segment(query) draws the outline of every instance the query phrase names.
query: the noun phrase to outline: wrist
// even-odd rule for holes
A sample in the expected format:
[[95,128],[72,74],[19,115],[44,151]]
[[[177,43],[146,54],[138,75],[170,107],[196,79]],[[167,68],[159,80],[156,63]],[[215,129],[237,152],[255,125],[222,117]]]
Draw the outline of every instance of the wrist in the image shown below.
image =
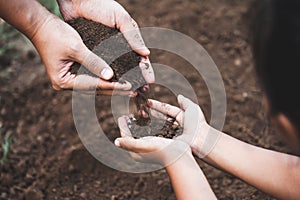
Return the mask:
[[193,157],[191,149],[189,145],[179,140],[175,140],[167,146],[163,151],[163,152],[161,160],[161,164],[162,164],[167,167],[166,168],[179,160],[180,160],[184,157]]
[[168,171],[172,170],[178,166],[183,165],[181,164],[186,164],[194,160],[194,157],[191,150],[190,149],[189,147],[188,151],[186,148],[185,151],[181,151],[180,154],[178,154],[177,158],[167,164],[163,165],[166,167],[167,172],[170,172]]
[[42,44],[42,46],[44,42],[49,39],[49,35],[51,35],[51,31],[56,30],[60,27],[57,26],[56,28],[53,24],[57,19],[60,19],[57,16],[50,14],[43,20],[43,23],[36,27],[35,31],[31,33],[29,38],[36,48],[39,50],[39,45]]
[[193,154],[199,158],[203,159],[204,158],[208,156],[213,150],[217,144],[222,133],[222,132],[219,131],[215,129],[208,124],[207,124],[200,128],[201,132],[202,133],[197,133],[197,135],[194,141],[193,143],[192,141],[191,147]]

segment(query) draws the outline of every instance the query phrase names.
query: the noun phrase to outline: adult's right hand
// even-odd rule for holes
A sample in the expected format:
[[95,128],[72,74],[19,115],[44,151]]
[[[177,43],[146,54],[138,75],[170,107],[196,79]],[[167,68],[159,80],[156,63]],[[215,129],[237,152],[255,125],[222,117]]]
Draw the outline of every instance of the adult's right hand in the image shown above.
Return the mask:
[[[84,90],[101,89],[99,93],[107,95],[111,95],[113,90],[118,90],[114,93],[124,95],[131,95],[131,84],[129,83],[122,84],[117,82],[106,81],[112,78],[113,72],[106,62],[89,50],[84,44],[78,33],[70,26],[54,15],[49,15],[33,36],[30,38],[38,51],[44,63],[53,86],[55,90],[69,89]],[[69,72],[71,66],[75,61],[83,65],[98,77],[94,77],[86,74],[76,75]]]

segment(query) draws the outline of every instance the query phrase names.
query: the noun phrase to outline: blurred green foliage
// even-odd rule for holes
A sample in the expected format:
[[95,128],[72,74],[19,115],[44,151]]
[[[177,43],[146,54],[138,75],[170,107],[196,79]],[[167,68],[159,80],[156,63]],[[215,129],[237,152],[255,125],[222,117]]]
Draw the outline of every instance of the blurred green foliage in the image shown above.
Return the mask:
[[56,1],[57,0],[38,0],[41,4],[45,6],[49,11],[58,16],[61,17],[60,14],[59,7]]
[[[5,135],[3,141],[1,141],[2,153],[2,157],[0,161],[0,164],[4,164],[7,160],[8,158],[8,154],[11,144],[13,140],[13,136],[11,135]],[[1,128],[0,130],[0,135],[1,133]]]
[[11,50],[13,49],[13,45],[12,45],[7,41],[9,41],[15,37],[18,36],[19,32],[17,31],[12,27],[6,23],[4,23],[0,25],[0,56],[2,56],[7,53]]

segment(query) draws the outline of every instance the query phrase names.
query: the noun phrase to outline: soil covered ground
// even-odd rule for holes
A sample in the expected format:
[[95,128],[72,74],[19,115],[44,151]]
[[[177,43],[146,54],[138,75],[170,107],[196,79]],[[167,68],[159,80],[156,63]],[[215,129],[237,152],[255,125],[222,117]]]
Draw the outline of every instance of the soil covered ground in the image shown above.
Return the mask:
[[[13,135],[7,161],[0,166],[0,199],[114,199],[169,199],[176,199],[168,177],[164,170],[141,174],[133,174],[116,171],[102,164],[89,154],[82,144],[75,128],[72,112],[72,92],[68,91],[58,92],[53,90],[39,57],[30,51],[24,50],[24,44],[20,44],[14,58],[0,58],[0,139],[3,140],[5,136]],[[251,0],[188,0],[184,1],[174,0],[152,1],[128,0],[119,0],[141,27],[162,27],[172,29],[184,33],[203,45],[217,65],[223,78],[227,96],[227,113],[224,131],[233,136],[246,142],[263,147],[285,152],[289,150],[276,137],[275,133],[268,125],[261,103],[262,95],[257,83],[253,69],[252,56],[247,37],[247,23],[244,19]],[[273,198],[246,184],[240,180],[208,165],[200,160],[198,160],[212,187],[219,199],[271,199]],[[200,105],[209,120],[211,104],[208,91],[204,82],[187,61],[175,55],[161,50],[151,49],[151,63],[159,63],[172,67],[184,75],[194,88]],[[119,136],[118,129],[112,115],[110,97],[96,96],[96,103],[97,114],[103,130],[111,140]],[[158,100],[176,105],[176,97],[167,89],[158,85],[153,85],[152,90]],[[0,151],[3,154],[3,147]]]

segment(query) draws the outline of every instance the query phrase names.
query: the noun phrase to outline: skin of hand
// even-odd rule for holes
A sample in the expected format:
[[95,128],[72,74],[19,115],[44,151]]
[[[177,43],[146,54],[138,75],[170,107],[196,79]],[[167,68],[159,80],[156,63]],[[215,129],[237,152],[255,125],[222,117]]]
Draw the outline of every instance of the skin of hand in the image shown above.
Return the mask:
[[[136,160],[142,162],[158,163],[166,166],[167,172],[169,175],[178,200],[187,199],[191,200],[195,199],[216,199],[216,198],[203,173],[193,156],[190,148],[188,144],[179,139],[174,140],[157,137],[146,137],[138,139],[133,138],[127,124],[128,117],[124,116],[118,119],[119,126],[122,137],[115,140],[115,145],[129,151],[130,155]],[[195,110],[191,101],[181,96],[178,98],[183,110],[176,107],[168,107],[168,111],[177,116],[177,120],[183,123],[188,123],[190,119],[189,117],[184,118],[184,112],[190,113],[190,116],[199,115],[199,110]],[[181,138],[186,141],[190,140],[191,136]],[[159,117],[164,117],[156,110],[155,113]],[[160,102],[152,101],[155,107]],[[194,126],[189,128],[195,128]]]
[[[154,100],[149,100],[149,104],[150,110],[151,115],[158,118],[165,119],[169,116],[175,118],[178,123],[183,127],[184,127],[183,134],[177,137],[176,140],[180,140],[188,144],[191,148],[194,154],[203,156],[209,152],[203,152],[201,147],[202,147],[206,144],[206,140],[209,134],[210,128],[209,124],[207,123],[203,113],[200,107],[189,99],[179,94],[178,99],[178,103],[181,108],[164,103]],[[213,147],[213,143],[211,146]]]
[[[136,160],[142,162],[156,163],[166,165],[171,162],[177,159],[185,152],[191,152],[190,148],[186,143],[179,141],[175,141],[170,139],[155,137],[149,136],[151,137],[145,137],[138,139],[133,138],[129,129],[126,122],[130,119],[126,116],[118,118],[118,124],[120,129],[121,137],[115,140],[115,145],[122,148],[130,151],[130,155]],[[172,155],[169,153],[172,152]]]
[[[114,82],[104,81],[110,79],[113,75],[113,73],[109,66],[100,58],[89,50],[83,43],[78,33],[70,26],[55,16],[50,15],[41,26],[31,40],[38,51],[46,67],[48,74],[55,90],[65,89],[88,90],[101,88],[101,92],[108,92],[114,89],[121,90],[129,90],[131,87],[130,83],[122,84]],[[70,67],[75,61],[82,64],[92,72],[102,78],[93,77],[85,74],[76,75],[69,73]],[[131,91],[127,91],[128,95]]]
[[[280,199],[296,199],[300,196],[300,192],[298,188],[300,184],[300,175],[299,171],[300,165],[300,159],[299,157],[265,149],[251,145],[234,138],[211,127],[207,124],[201,112],[200,112],[198,120],[198,130],[195,137],[190,144],[194,155],[202,158],[208,163],[214,166],[230,173],[259,189],[271,195]],[[184,118],[190,115],[187,111],[167,104],[151,100],[150,102],[151,112],[160,118],[165,117],[168,115],[176,118],[179,123],[184,125],[184,129],[191,124],[185,122]],[[203,144],[205,144],[205,138],[209,138],[210,134],[220,136],[209,152],[203,153]],[[176,139],[184,141],[191,141],[191,136],[195,128],[184,132],[182,136],[177,137]],[[190,103],[190,108],[197,110],[198,106]],[[194,119],[190,117],[190,121],[196,124]]]
[[[141,149],[137,148],[127,149],[132,151],[139,150],[135,153],[143,153],[156,152],[161,150],[173,143],[177,142],[192,147],[197,144],[204,143],[204,141],[199,141],[206,136],[201,137],[197,134],[201,129],[204,135],[206,134],[208,127],[209,127],[205,120],[204,116],[199,106],[198,106],[188,99],[179,94],[178,98],[178,102],[181,108],[176,107],[171,105],[159,102],[155,100],[149,100],[150,112],[152,116],[166,120],[167,116],[170,116],[176,119],[179,124],[184,127],[183,134],[174,140],[156,137],[145,137],[138,140],[135,140],[132,136],[127,126],[128,117],[125,116],[120,118],[118,122],[120,129],[122,138],[118,138],[116,141],[117,144],[131,144],[134,148],[134,144],[141,145]],[[200,123],[194,123],[195,120]],[[128,146],[123,146],[121,147],[125,148]],[[137,156],[133,156],[138,160]],[[157,160],[165,160],[161,158]],[[163,151],[159,153],[163,153]]]
[[[57,0],[58,4],[59,4],[61,13],[64,19],[67,20],[74,18],[82,17],[105,25],[110,27],[119,29],[124,35],[132,49],[142,56],[144,56],[140,63],[141,70],[146,82],[150,84],[155,82],[154,72],[148,57],[150,53],[149,49],[146,47],[139,30],[138,24],[134,21],[128,13],[120,4],[115,1],[111,0]],[[145,90],[149,89],[145,86]]]
[[[300,195],[299,187],[300,183],[300,175],[299,171],[300,167],[300,158],[296,156],[270,150],[262,148],[243,142],[228,135],[220,132],[221,136],[214,148],[204,159],[208,163],[214,166],[230,173],[251,185],[279,199],[298,199]],[[213,131],[219,132],[217,129]]]

